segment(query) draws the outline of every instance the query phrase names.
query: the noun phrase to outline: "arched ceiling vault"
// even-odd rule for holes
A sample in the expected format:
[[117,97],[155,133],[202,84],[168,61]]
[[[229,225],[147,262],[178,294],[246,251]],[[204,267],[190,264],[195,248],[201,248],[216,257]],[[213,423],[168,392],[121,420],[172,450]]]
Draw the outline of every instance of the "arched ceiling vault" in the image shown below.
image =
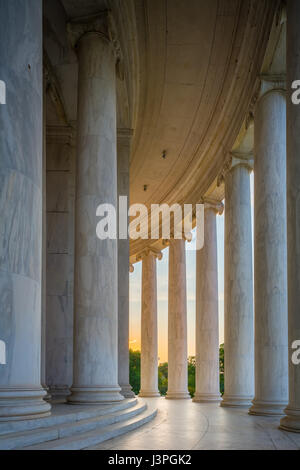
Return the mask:
[[[232,149],[251,107],[251,103],[259,88],[259,78],[275,13],[279,4],[273,1],[255,0],[204,1],[194,0],[187,2],[179,0],[152,0],[144,2],[144,28],[147,32],[144,47],[140,52],[145,57],[143,106],[139,110],[131,161],[130,191],[131,203],[145,203],[150,210],[150,204],[199,203],[204,195],[210,194],[223,199],[223,188],[216,189],[216,179],[228,154]],[[135,255],[144,249],[151,240],[141,240],[131,241],[131,262],[135,261]],[[162,242],[153,242],[158,249]],[[165,150],[166,158],[161,157]]]
[[[151,204],[198,203],[205,194],[223,199],[223,188],[216,188],[216,180],[225,160],[235,143],[246,119],[259,86],[259,80],[274,18],[279,4],[276,0],[175,0],[45,0],[45,50],[60,92],[61,101],[69,124],[76,126],[77,112],[77,60],[67,41],[65,23],[72,18],[96,13],[105,9],[111,9],[115,18],[123,55],[124,81],[118,81],[118,126],[134,129],[130,166],[130,203],[143,203],[149,208]],[[148,240],[135,240],[130,245],[131,261],[135,261],[135,256],[154,241]],[[59,119],[50,108],[47,119],[47,125],[59,125]]]

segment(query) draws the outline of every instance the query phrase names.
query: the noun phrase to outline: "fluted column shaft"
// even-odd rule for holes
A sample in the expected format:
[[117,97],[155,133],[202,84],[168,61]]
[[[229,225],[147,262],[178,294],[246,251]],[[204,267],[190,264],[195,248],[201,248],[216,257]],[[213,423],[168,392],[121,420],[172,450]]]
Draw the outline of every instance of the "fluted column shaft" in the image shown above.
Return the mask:
[[0,298],[0,334],[1,346],[5,345],[6,358],[1,357],[0,372],[0,421],[43,417],[49,415],[50,407],[43,399],[46,394],[41,385],[41,312],[42,256],[43,141],[43,110],[42,43],[42,1],[30,0],[25,2],[0,0],[0,16],[2,24],[0,30],[0,75],[6,86],[6,104],[0,104]]
[[[129,237],[122,239],[118,239],[118,379],[122,395],[127,398],[135,397],[129,382]],[[130,147],[132,134],[132,130],[128,129],[119,129],[117,143],[118,189],[118,196],[126,196],[129,204],[129,169]]]
[[168,300],[169,304],[168,313],[168,389],[166,398],[173,399],[190,398],[188,390],[188,374],[187,331],[187,310],[186,287],[186,264],[185,239],[171,239],[169,247],[169,291]]
[[271,88],[261,96],[257,104],[255,114],[255,149],[254,172],[255,177],[254,196],[255,200],[254,213],[254,256],[255,322],[255,397],[249,414],[268,415],[280,415],[287,404],[288,398],[288,335],[287,312],[287,277],[286,232],[286,103],[285,92],[281,89]]
[[201,402],[211,402],[220,401],[221,397],[220,393],[219,374],[219,323],[218,300],[218,277],[217,254],[217,241],[216,216],[222,205],[218,208],[217,204],[205,204],[204,221],[204,245],[202,249],[197,251],[196,256],[196,386],[195,395],[192,401]]
[[139,396],[144,397],[151,397],[160,396],[158,389],[158,344],[157,321],[157,286],[156,263],[156,257],[151,251],[144,253],[142,260],[142,300],[141,323],[141,387]]
[[225,389],[221,406],[249,406],[254,394],[254,346],[252,258],[251,215],[250,188],[250,178],[248,165],[246,160],[245,164],[239,163],[226,172],[225,181],[225,277],[224,281],[225,285],[224,334],[224,381]]
[[[118,383],[118,306],[117,239],[99,240],[96,235],[96,211],[99,204],[110,204],[117,208],[117,166],[116,143],[116,78],[114,49],[105,33],[91,30],[83,34],[79,31],[79,39],[77,43],[79,70],[78,95],[77,164],[77,180],[75,210],[75,261],[74,284],[74,355],[72,395],[67,399],[72,403],[80,403],[84,404],[113,402],[123,400]],[[70,27],[75,34],[80,26],[76,24]]]
[[299,211],[300,195],[300,106],[292,103],[291,95],[294,91],[292,87],[292,81],[300,79],[300,62],[299,58],[300,40],[300,3],[296,0],[287,0],[287,88],[288,92],[287,103],[287,248],[288,270],[288,335],[289,357],[289,403],[285,411],[286,415],[281,421],[281,428],[289,431],[300,432],[300,366],[297,362],[292,360],[294,351],[293,346],[295,342],[300,340],[300,316],[299,312],[300,298],[300,247],[299,243],[300,223]]

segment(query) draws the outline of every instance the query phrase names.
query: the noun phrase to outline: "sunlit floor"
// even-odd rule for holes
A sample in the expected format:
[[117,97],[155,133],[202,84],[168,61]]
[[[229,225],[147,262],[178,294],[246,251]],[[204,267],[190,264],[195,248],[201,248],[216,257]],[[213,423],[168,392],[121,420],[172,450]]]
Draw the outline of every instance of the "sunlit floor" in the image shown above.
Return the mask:
[[89,449],[136,450],[199,450],[228,449],[291,450],[300,449],[300,434],[285,432],[278,429],[279,418],[275,418],[252,416],[248,415],[247,410],[242,409],[222,408],[215,404],[204,404],[194,403],[190,400],[167,400],[163,398],[152,398],[146,400],[149,407],[158,407],[158,413],[155,419],[137,430],[120,437],[105,442]]

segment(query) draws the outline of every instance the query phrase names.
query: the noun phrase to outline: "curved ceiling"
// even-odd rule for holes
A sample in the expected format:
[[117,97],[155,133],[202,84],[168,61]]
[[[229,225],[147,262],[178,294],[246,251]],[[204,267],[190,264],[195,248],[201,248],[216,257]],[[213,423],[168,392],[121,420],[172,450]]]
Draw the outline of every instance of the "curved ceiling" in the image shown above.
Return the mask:
[[[75,123],[77,114],[77,58],[68,45],[65,24],[70,18],[92,14],[107,8],[111,8],[115,17],[124,58],[125,80],[118,84],[118,127],[133,127],[134,133],[130,166],[130,202],[150,205],[154,203],[200,203],[201,197],[213,191],[215,182],[225,159],[232,148],[241,129],[259,85],[259,78],[275,13],[279,2],[274,0],[62,0],[45,0],[45,49],[59,85],[66,123]],[[146,245],[153,242],[149,240],[131,241],[131,256],[138,254]],[[50,110],[46,122],[55,125],[57,117]],[[222,189],[214,193],[222,199]]]
[[[143,3],[143,12],[138,8],[137,24],[140,36],[139,51],[141,56],[143,88],[133,145],[130,170],[130,202],[149,205],[155,203],[198,203],[212,185],[235,141],[250,107],[252,98],[259,84],[259,76],[263,61],[277,2],[266,0],[188,0],[148,0]],[[140,252],[149,242],[145,240],[131,241],[131,255]],[[142,28],[147,34],[141,34]]]

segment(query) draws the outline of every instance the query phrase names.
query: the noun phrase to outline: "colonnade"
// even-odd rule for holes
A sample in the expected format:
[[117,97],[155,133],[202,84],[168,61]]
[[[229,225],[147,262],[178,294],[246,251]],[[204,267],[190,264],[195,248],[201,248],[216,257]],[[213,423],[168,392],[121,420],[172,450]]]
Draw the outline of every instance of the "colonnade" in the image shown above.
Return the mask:
[[[300,368],[292,361],[293,345],[300,338],[299,307],[300,302],[299,275],[299,218],[297,214],[300,174],[297,156],[300,150],[300,140],[297,129],[300,125],[300,109],[291,99],[293,91],[292,82],[300,77],[299,53],[300,36],[297,26],[300,19],[300,6],[297,1],[289,0],[287,10],[287,77],[274,74],[261,77],[260,93],[255,104],[254,121],[254,152],[232,151],[225,162],[218,181],[225,186],[225,281],[224,304],[225,391],[221,400],[219,386],[219,349],[216,214],[222,212],[221,201],[205,201],[205,247],[197,253],[196,306],[196,379],[195,402],[218,402],[225,407],[247,407],[251,415],[282,416],[280,427],[289,431],[300,432]],[[170,348],[177,328],[172,325],[173,303],[185,296],[185,282],[176,283],[176,295],[173,294],[174,265],[170,260],[169,271],[169,310],[169,380],[171,384],[181,375],[182,366],[173,369],[175,351],[184,351],[186,364],[186,326],[181,326],[179,337],[177,332],[177,350]],[[254,169],[254,261],[252,255],[252,244],[250,174]],[[186,317],[185,299],[181,305],[181,320],[184,324]]]
[[[58,193],[59,205],[47,199],[47,205],[43,202],[45,162],[43,147],[43,97],[42,2],[30,0],[16,4],[15,1],[0,3],[1,18],[7,18],[7,28],[2,31],[0,54],[2,78],[7,85],[7,104],[0,109],[1,131],[0,147],[1,161],[1,265],[0,274],[1,304],[0,325],[1,339],[6,347],[6,364],[1,365],[0,382],[0,420],[14,420],[48,416],[52,406],[45,400],[47,393],[43,387],[49,384],[54,398],[64,396],[71,404],[92,404],[117,402],[132,394],[129,384],[128,359],[128,307],[118,309],[118,273],[126,272],[128,286],[120,284],[119,297],[125,296],[124,303],[128,302],[129,247],[110,239],[100,240],[96,237],[95,226],[96,209],[100,203],[109,203],[117,207],[118,189],[128,195],[128,171],[130,130],[119,130],[117,139],[116,100],[116,64],[118,60],[118,48],[113,29],[113,21],[107,11],[95,17],[79,19],[68,24],[68,34],[78,57],[78,105],[75,214],[74,275],[74,321],[71,326],[66,309],[69,279],[67,262],[57,262],[58,254],[62,258],[66,248],[55,246],[56,263],[47,255],[46,293],[42,284],[42,248],[45,244],[43,229],[43,206],[50,218],[46,228],[55,231],[55,220],[67,212],[66,206],[60,200],[67,201],[67,194]],[[53,349],[62,342],[69,343],[65,333],[66,326],[73,327],[73,359],[71,363],[66,360],[66,352],[61,349],[54,366]],[[24,42],[24,50],[15,55],[15,24],[26,26],[29,40]],[[41,344],[45,337],[42,327],[42,294],[47,296],[46,329],[52,327],[47,334],[48,351],[41,355]],[[69,390],[62,380],[68,381],[65,367],[73,364],[72,385]],[[47,253],[52,256],[51,249],[55,243],[47,236]],[[62,164],[69,160],[64,151],[60,169],[66,170]],[[118,354],[124,362],[118,372]],[[54,162],[47,170],[58,172]],[[47,187],[51,188],[51,177],[47,173]],[[118,332],[118,315],[123,335]],[[127,348],[123,354],[125,340]]]
[[[250,413],[269,415],[287,413],[280,423],[283,429],[300,432],[300,367],[290,361],[293,341],[300,339],[299,295],[300,264],[298,203],[300,191],[300,136],[300,108],[292,103],[290,97],[291,83],[300,77],[299,51],[300,47],[300,6],[298,0],[287,0],[287,76],[285,84],[281,77],[264,78],[254,116],[255,134],[254,161],[255,182],[254,241],[254,287],[252,267],[250,173],[253,167],[253,155],[233,152],[228,156],[220,177],[225,187],[225,391],[220,405],[250,407]],[[70,39],[77,53],[79,69],[75,217],[74,280],[74,323],[73,382],[66,400],[74,404],[95,404],[117,402],[133,395],[128,377],[128,303],[129,245],[124,240],[98,239],[95,235],[95,217],[97,206],[102,203],[117,206],[117,195],[129,195],[129,160],[131,129],[121,129],[117,133],[116,104],[116,63],[119,58],[111,18],[105,12],[96,17],[76,20],[68,25]],[[42,299],[43,191],[43,141],[42,12],[41,3],[31,0],[20,2],[0,2],[0,16],[7,18],[8,24],[0,32],[1,79],[7,83],[7,105],[0,107],[0,180],[1,235],[0,252],[0,336],[6,345],[6,365],[0,365],[0,420],[18,420],[49,415],[51,407],[45,399],[47,393],[41,384]],[[197,253],[196,390],[194,401],[219,401],[218,312],[216,215],[224,209],[220,201],[205,200],[205,247]],[[169,361],[167,399],[189,399],[187,383],[187,328],[185,240],[171,239],[169,249],[169,302],[168,339]],[[161,254],[148,247],[140,256],[143,264],[142,285],[142,319],[141,396],[158,396],[157,369],[157,301],[156,260]],[[22,24],[24,16],[31,40],[24,42],[24,53],[15,54],[15,24]],[[255,296],[255,308],[253,308],[253,287]]]

